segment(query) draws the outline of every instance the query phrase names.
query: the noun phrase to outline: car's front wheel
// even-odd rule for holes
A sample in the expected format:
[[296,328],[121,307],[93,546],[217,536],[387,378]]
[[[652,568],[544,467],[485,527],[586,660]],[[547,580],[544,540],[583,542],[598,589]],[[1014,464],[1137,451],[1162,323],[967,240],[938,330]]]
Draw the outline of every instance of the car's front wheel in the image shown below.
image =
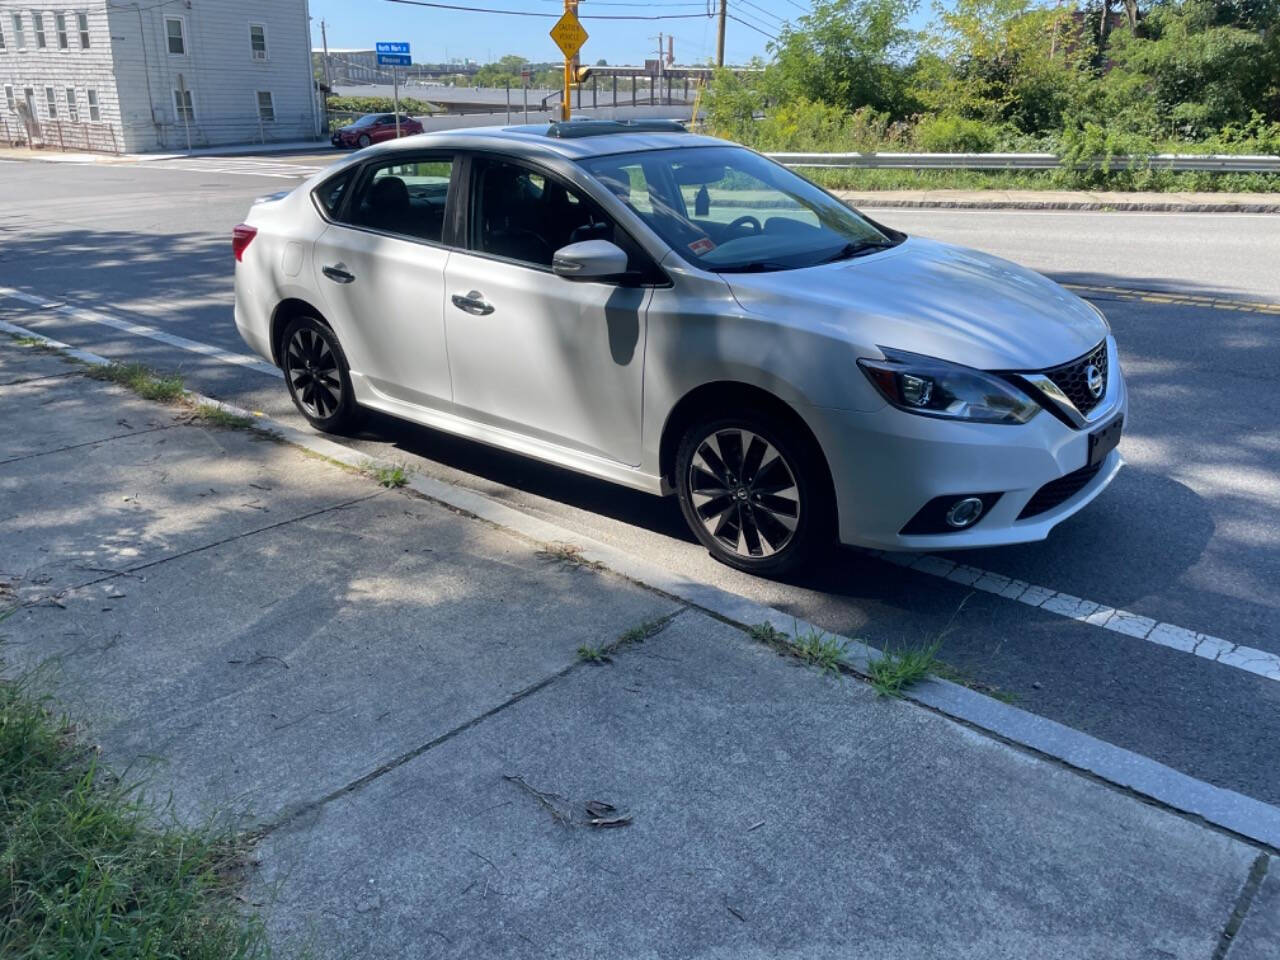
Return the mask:
[[703,420],[686,429],[676,455],[676,487],[683,514],[694,533],[714,557],[727,565],[758,575],[777,576],[794,569],[813,558],[833,538],[831,500],[825,465],[815,445],[789,424],[765,412],[745,412],[739,415]]
[[356,403],[351,385],[347,361],[335,334],[317,319],[310,317],[300,317],[293,320],[286,329],[283,337],[282,366],[289,392],[299,412],[317,429],[331,433],[343,433],[352,429],[361,422],[363,411]]
[[358,138],[357,143],[360,148],[366,148],[371,144],[372,140],[368,134],[361,134]]

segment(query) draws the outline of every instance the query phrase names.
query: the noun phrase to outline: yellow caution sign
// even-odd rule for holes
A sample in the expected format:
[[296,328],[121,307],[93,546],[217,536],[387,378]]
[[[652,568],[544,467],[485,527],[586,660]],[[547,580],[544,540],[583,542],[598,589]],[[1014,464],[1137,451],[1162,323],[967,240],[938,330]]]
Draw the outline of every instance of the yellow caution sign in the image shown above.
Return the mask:
[[580,50],[589,37],[573,10],[567,10],[550,31],[551,37],[563,53],[566,59],[572,59]]

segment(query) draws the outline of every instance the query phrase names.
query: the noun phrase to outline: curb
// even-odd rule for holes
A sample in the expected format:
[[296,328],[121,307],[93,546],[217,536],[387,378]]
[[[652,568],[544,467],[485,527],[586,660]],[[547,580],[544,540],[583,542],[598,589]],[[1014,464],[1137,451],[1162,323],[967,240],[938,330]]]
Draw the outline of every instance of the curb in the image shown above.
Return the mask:
[[[1180,814],[1187,815],[1273,851],[1280,851],[1280,807],[1204,782],[1144,756],[935,676],[903,692],[906,700],[1013,745],[1058,762]],[[523,512],[474,491],[420,474],[411,474],[405,487],[437,503],[539,543],[572,544],[580,549],[583,560],[668,595],[741,628],[768,623],[793,642],[802,633],[815,632],[845,644],[840,663],[853,672],[866,677],[869,663],[883,658],[882,652],[857,640],[832,633],[775,608],[671,572],[627,552]],[[192,391],[186,398],[252,421],[252,429],[356,469],[400,465],[364,454],[321,436]],[[92,366],[110,365],[113,361],[0,319],[0,332],[29,337]]]

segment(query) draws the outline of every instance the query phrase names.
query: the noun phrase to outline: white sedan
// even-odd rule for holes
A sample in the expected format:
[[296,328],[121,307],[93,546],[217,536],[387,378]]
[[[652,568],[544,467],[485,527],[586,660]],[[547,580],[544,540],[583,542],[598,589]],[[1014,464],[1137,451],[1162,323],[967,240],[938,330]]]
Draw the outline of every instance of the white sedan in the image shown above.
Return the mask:
[[905,235],[859,214],[805,179],[749,150],[663,122],[570,121],[566,123],[430,133],[362,151],[282,197],[256,204],[234,234],[237,327],[251,348],[282,368],[295,405],[321,431],[350,432],[370,408],[654,494],[675,494],[692,531],[718,560],[747,571],[776,576],[834,541],[888,550],[937,550],[1035,541],[1096,497],[1120,469],[1119,439],[1128,403],[1113,338],[1102,313],[1046,278],[994,256]]

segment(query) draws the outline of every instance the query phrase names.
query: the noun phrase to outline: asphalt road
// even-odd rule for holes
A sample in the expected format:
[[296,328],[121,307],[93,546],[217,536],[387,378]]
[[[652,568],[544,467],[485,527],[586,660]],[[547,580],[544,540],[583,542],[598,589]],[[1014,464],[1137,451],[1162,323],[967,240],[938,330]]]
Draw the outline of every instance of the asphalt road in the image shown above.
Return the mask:
[[[1280,682],[846,549],[823,568],[787,584],[746,578],[711,561],[685,530],[677,505],[378,416],[354,445],[475,489],[547,519],[881,647],[943,639],[940,657],[973,680],[1015,698],[1018,705],[1153,758],[1194,776],[1280,806]],[[1130,463],[1103,497],[1040,544],[954,555],[958,562],[1280,655],[1280,314],[1090,293],[1112,321],[1131,390],[1131,418],[1121,449]],[[316,159],[276,158],[95,165],[0,163],[0,285],[89,308],[240,354],[247,353],[232,324],[229,234],[254,196],[288,187],[291,165],[304,170]],[[903,229],[987,249],[1070,283],[1211,295],[1231,300],[1280,302],[1280,218],[1248,215],[929,211],[875,211],[876,216]],[[0,298],[0,317],[108,356],[182,371],[193,389],[299,424],[281,381],[267,374],[10,298]]]

